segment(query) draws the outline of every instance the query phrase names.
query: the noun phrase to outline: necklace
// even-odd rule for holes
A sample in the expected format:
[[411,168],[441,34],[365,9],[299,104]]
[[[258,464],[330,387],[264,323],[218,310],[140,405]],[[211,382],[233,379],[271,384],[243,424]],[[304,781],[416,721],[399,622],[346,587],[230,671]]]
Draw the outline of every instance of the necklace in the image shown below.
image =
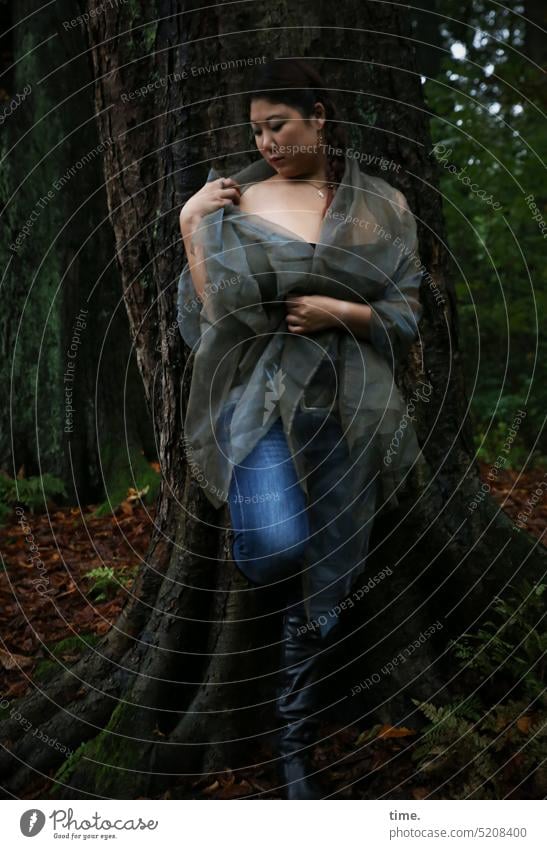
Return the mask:
[[[309,180],[302,180],[302,182],[306,182],[311,184],[317,190],[318,194],[321,198],[324,198],[325,196],[324,192],[315,185],[313,181]],[[331,182],[325,181],[324,182],[326,187],[329,188],[333,188],[333,184]]]
[[[292,178],[294,181],[310,183],[316,190],[318,194],[323,199],[325,196],[324,192],[316,186],[314,182],[310,180],[301,179],[297,178]],[[334,183],[327,181],[323,181],[324,186],[328,188],[334,188]]]

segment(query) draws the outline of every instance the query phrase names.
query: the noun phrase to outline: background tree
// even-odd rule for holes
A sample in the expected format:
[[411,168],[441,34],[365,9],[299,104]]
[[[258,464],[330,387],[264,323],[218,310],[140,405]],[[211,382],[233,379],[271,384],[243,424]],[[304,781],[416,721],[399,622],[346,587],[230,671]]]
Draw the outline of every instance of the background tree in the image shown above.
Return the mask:
[[[214,511],[187,468],[183,448],[183,423],[192,363],[176,331],[176,285],[184,260],[178,225],[180,206],[203,182],[210,164],[230,174],[256,153],[242,105],[253,67],[215,71],[214,62],[253,56],[303,56],[317,62],[353,128],[355,148],[402,165],[395,173],[378,172],[404,191],[419,223],[420,253],[428,272],[423,284],[422,352],[418,348],[397,377],[408,395],[419,379],[432,383],[431,399],[419,409],[418,432],[431,471],[426,481],[414,481],[400,510],[375,526],[368,573],[389,564],[394,574],[374,589],[374,602],[358,610],[340,641],[340,663],[331,692],[336,720],[343,723],[368,713],[383,722],[418,721],[409,698],[443,697],[443,686],[453,673],[445,654],[449,639],[469,630],[509,580],[525,573],[531,579],[543,573],[545,558],[525,531],[519,533],[490,497],[482,497],[463,371],[454,282],[448,277],[448,252],[439,180],[406,9],[387,4],[363,4],[358,29],[349,4],[277,3],[274,17],[270,6],[219,4],[205,14],[193,3],[158,0],[144,8],[131,3],[110,8],[88,20],[99,138],[113,140],[104,154],[105,182],[125,305],[160,457],[162,478],[150,548],[119,620],[91,654],[24,701],[20,709],[33,723],[78,751],[64,764],[62,754],[25,736],[16,720],[4,722],[0,773],[8,792],[17,794],[29,781],[29,772],[49,776],[60,764],[52,794],[68,798],[95,796],[130,798],[161,793],[180,776],[253,762],[261,757],[261,745],[272,726],[272,706],[278,650],[279,599],[262,590],[250,590],[230,565],[226,510]],[[439,635],[382,681],[374,695],[339,699],[352,683],[376,671],[437,618],[444,623]]]
[[[128,323],[119,286],[119,275],[113,259],[114,245],[101,166],[102,152],[95,119],[91,63],[83,28],[69,25],[79,8],[64,0],[40,11],[30,0],[22,0],[10,11],[3,6],[5,111],[0,146],[0,197],[4,233],[0,250],[4,307],[0,315],[2,354],[0,369],[5,401],[0,412],[0,468],[13,478],[52,474],[63,482],[70,503],[106,501],[107,509],[123,500],[129,487],[157,486],[157,475],[147,462],[156,456],[142,385],[131,346]],[[126,441],[127,452],[119,452],[120,441]]]
[[468,4],[464,16],[460,4],[450,1],[443,4],[442,39],[443,47],[439,78],[425,82],[425,100],[437,117],[431,126],[440,167],[440,189],[447,201],[444,207],[452,255],[451,262],[463,335],[466,341],[462,351],[467,386],[474,386],[472,405],[479,457],[493,464],[505,441],[509,425],[519,407],[526,410],[517,442],[511,446],[512,464],[545,464],[547,452],[544,433],[547,382],[545,336],[539,332],[547,306],[547,276],[543,259],[544,241],[529,201],[530,195],[539,210],[545,210],[546,197],[537,179],[545,143],[544,114],[546,102],[542,71],[547,61],[547,46],[536,37],[543,22],[537,4],[513,4],[493,10],[488,3]]

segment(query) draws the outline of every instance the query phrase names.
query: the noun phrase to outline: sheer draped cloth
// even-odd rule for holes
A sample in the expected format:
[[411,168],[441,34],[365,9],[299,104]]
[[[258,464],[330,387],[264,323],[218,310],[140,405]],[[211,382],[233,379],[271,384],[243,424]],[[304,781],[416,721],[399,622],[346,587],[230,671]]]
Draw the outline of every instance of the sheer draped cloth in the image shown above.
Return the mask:
[[[345,596],[363,570],[374,513],[395,508],[408,471],[417,463],[424,463],[410,414],[393,376],[394,363],[405,358],[418,335],[418,323],[423,313],[418,294],[423,271],[418,252],[416,222],[403,194],[384,180],[361,172],[355,160],[347,158],[343,179],[326,214],[315,249],[297,234],[257,214],[244,214],[234,203],[205,217],[193,238],[203,247],[207,279],[205,304],[196,296],[187,262],[179,278],[177,319],[181,335],[195,355],[184,428],[185,448],[191,470],[215,508],[227,501],[233,465],[241,463],[280,415],[302,488],[309,498],[312,479],[314,499],[309,508],[332,528],[331,541],[339,540],[338,550],[323,551],[323,565],[307,561],[302,572],[309,616],[335,621],[336,615],[324,615]],[[290,294],[324,295],[370,305],[372,311],[368,340],[356,337],[348,328],[332,327],[308,335],[291,333],[287,327],[285,297]],[[244,188],[277,173],[263,158],[231,176]],[[219,420],[228,403],[234,406],[228,441],[219,439]],[[348,456],[333,478],[332,456],[339,464],[340,448]],[[221,176],[212,167],[207,180]],[[315,507],[318,492],[322,492],[320,508]]]

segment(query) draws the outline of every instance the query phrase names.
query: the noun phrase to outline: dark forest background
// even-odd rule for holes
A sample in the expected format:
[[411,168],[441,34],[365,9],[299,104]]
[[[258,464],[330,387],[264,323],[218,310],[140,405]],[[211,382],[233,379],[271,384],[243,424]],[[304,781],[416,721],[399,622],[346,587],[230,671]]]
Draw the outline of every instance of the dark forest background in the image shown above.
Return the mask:
[[[127,24],[129,35],[108,57],[100,29],[68,24],[90,4],[59,0],[36,11],[35,3],[0,4],[0,285],[3,298],[0,313],[0,519],[3,551],[0,576],[0,711],[17,707],[37,725],[44,702],[24,701],[46,684],[62,704],[84,698],[80,715],[108,731],[130,728],[135,718],[70,688],[60,674],[103,643],[114,656],[129,650],[111,626],[121,622],[146,646],[157,646],[159,623],[140,615],[145,604],[205,616],[202,598],[163,595],[158,575],[183,575],[160,536],[207,557],[226,555],[225,538],[206,541],[166,505],[165,468],[178,484],[184,505],[194,498],[176,449],[178,397],[166,391],[163,401],[176,426],[166,429],[158,414],[171,371],[182,372],[184,355],[165,293],[173,294],[185,255],[175,227],[166,228],[162,195],[151,192],[162,144],[169,150],[174,206],[204,179],[203,156],[221,157],[222,140],[208,129],[230,123],[214,97],[215,79],[202,81],[208,108],[187,107],[186,90],[161,87],[156,110],[172,109],[173,121],[155,124],[154,95],[137,104],[137,118],[114,99],[119,73],[127,90],[173,71],[179,61],[163,52],[181,36],[176,27],[188,26],[192,38],[241,26],[240,52],[260,52],[243,33],[252,18],[239,20],[228,3],[208,24],[158,24],[181,4],[127,0],[105,16],[106,25]],[[447,633],[447,669],[460,670],[448,693],[436,692],[437,671],[413,697],[421,715],[398,725],[399,704],[387,686],[391,705],[332,738],[317,755],[318,763],[331,764],[332,792],[359,797],[470,798],[543,797],[547,789],[540,765],[546,754],[544,533],[547,514],[547,449],[544,429],[547,398],[545,237],[547,202],[545,177],[545,9],[541,0],[505,3],[422,0],[402,9],[362,3],[362,26],[378,30],[376,65],[361,70],[353,91],[341,99],[355,121],[353,141],[358,149],[383,151],[384,137],[362,131],[395,122],[393,102],[409,103],[402,77],[393,76],[391,113],[369,92],[387,89],[380,62],[398,61],[399,49],[415,80],[413,108],[420,116],[390,151],[406,163],[406,178],[412,184],[411,209],[439,189],[442,201],[423,215],[424,260],[446,287],[449,336],[431,356],[431,378],[456,375],[441,409],[444,432],[436,441],[437,456],[450,455],[450,465],[437,477],[438,497],[422,515],[423,526],[449,506],[434,545],[436,570],[425,577],[427,587],[464,563],[480,607]],[[7,749],[21,744],[24,770],[0,758],[0,776],[12,793],[28,797],[50,792],[87,795],[79,767],[82,756],[134,762],[135,751],[120,754],[103,731],[97,736],[55,715],[51,727],[77,752],[65,761],[31,753],[10,713]],[[128,785],[105,771],[90,778],[105,796],[144,795],[230,797],[262,792],[273,784],[267,768],[231,773],[239,757],[229,749],[190,764],[201,778],[174,786]],[[176,646],[207,647],[213,667],[183,669],[189,681],[218,680],[215,650],[241,645],[241,632],[220,638],[205,628],[189,637],[183,625],[171,635]],[[470,457],[476,460],[483,486],[476,496],[482,522],[460,541],[459,522],[475,483],[454,503],[449,498]],[[141,159],[121,144],[118,161],[104,145],[109,120],[129,133],[141,120],[151,131]],[[203,706],[202,689],[136,693],[143,703]],[[52,618],[43,595],[37,594],[35,564],[29,556],[29,537],[36,546],[48,585],[64,615]],[[98,662],[88,667],[90,679],[118,699],[131,676],[116,681]],[[189,724],[173,727],[161,717],[147,733],[184,743],[193,736]],[[158,268],[151,262],[151,249],[176,256],[156,303]],[[127,668],[172,677],[139,647]],[[134,204],[122,234],[111,182]],[[320,56],[341,48],[326,33],[314,47]],[[151,744],[144,748],[140,765],[163,766]],[[322,4],[304,4],[307,13],[328,19]],[[210,49],[217,61],[228,48],[220,37]],[[199,557],[187,567],[200,588]],[[369,171],[393,182],[393,176],[376,164]],[[459,434],[462,441],[449,451],[447,434]],[[442,544],[454,540],[454,551],[446,557]],[[145,67],[130,64],[136,56],[149,59]],[[470,555],[482,541],[488,554]],[[171,146],[178,131],[189,139]],[[364,676],[356,659],[355,682]],[[304,13],[284,3],[293,17]]]
[[[52,18],[82,12],[77,3],[57,4],[32,18],[32,27],[14,26],[12,3],[0,2],[2,72],[0,98],[5,108],[22,97],[15,116],[2,122],[0,196],[3,209],[3,238],[0,247],[5,299],[0,319],[3,349],[0,372],[7,394],[0,428],[0,467],[7,476],[25,481],[46,475],[44,490],[59,498],[62,485],[68,503],[85,502],[106,502],[107,511],[124,500],[129,487],[148,490],[147,500],[153,504],[158,481],[149,464],[157,457],[120,291],[94,112],[93,73],[82,27],[72,27],[52,37]],[[440,185],[458,302],[463,361],[470,397],[478,457],[493,463],[504,441],[508,421],[524,403],[527,409],[509,459],[513,468],[545,462],[546,450],[542,429],[547,401],[545,335],[540,333],[547,295],[543,236],[527,197],[544,213],[546,200],[542,175],[545,144],[543,67],[546,55],[541,2],[498,4],[447,2],[438,9],[435,3],[423,3],[410,15],[417,68],[422,76],[424,99],[431,116],[431,135],[440,168]],[[66,362],[76,315],[91,294],[92,310],[78,345],[78,369],[71,399],[80,423],[70,442],[70,454],[58,423],[65,416]],[[33,212],[39,213],[15,256],[10,247]],[[66,75],[58,58],[73,56],[76,50],[83,54]],[[363,116],[374,121],[375,102],[358,103]],[[2,506],[14,489],[4,478]],[[462,182],[463,174],[480,189],[479,195]],[[122,431],[130,451],[117,451]],[[33,87],[25,103],[25,88]]]

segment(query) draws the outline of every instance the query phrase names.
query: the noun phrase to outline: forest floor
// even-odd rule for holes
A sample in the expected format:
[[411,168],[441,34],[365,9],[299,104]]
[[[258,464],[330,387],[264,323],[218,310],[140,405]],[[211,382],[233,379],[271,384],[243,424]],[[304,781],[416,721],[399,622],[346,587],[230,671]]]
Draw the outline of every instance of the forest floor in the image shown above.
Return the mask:
[[[9,700],[21,698],[33,685],[38,669],[53,665],[46,647],[65,665],[78,659],[82,634],[91,642],[105,634],[118,617],[126,597],[126,589],[145,557],[154,513],[131,496],[114,513],[100,518],[93,517],[94,504],[82,511],[78,508],[59,509],[44,515],[24,513],[28,527],[24,531],[15,516],[0,531],[0,547],[4,555],[4,568],[0,573],[0,678],[0,698]],[[322,727],[324,742],[315,746],[314,763],[329,798],[364,799],[431,798],[431,788],[416,776],[410,757],[415,729],[402,727],[348,728],[341,732],[328,725]],[[226,772],[189,784],[174,786],[163,798],[283,798],[277,787],[275,760],[275,747],[263,746],[263,766]],[[517,471],[503,470],[491,484],[493,496],[512,519],[529,512],[529,495],[545,478],[546,470],[539,468],[517,476]],[[547,517],[547,498],[540,498],[526,521],[527,531],[539,538],[544,533]],[[36,785],[29,774],[28,798],[44,798],[48,784]],[[58,615],[53,618],[47,594],[55,597]],[[481,476],[485,480],[490,466],[481,464]]]

